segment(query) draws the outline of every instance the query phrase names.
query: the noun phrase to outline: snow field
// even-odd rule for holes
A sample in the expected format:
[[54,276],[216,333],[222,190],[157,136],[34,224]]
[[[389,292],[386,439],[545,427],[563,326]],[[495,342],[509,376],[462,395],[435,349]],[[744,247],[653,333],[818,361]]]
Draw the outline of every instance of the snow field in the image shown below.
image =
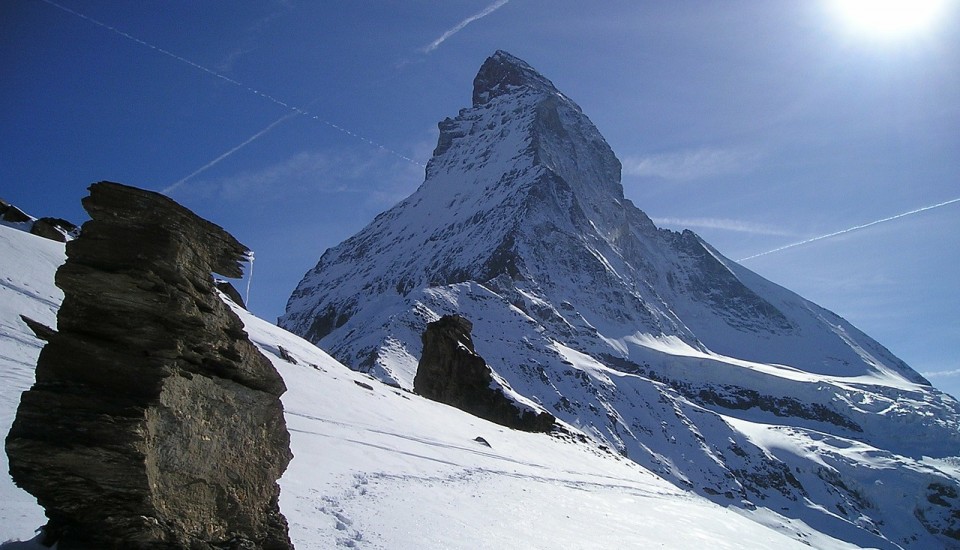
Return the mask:
[[[56,312],[63,297],[62,291],[54,285],[53,276],[58,266],[65,260],[64,245],[0,224],[0,433],[5,438],[12,424],[20,398],[20,394],[33,384],[36,360],[43,345],[20,318],[21,313],[50,327],[56,327]],[[27,540],[33,537],[35,529],[46,522],[45,516],[33,497],[15,486],[8,473],[8,460],[5,452],[0,454],[0,541],[12,538]]]
[[[679,489],[636,464],[588,444],[510,430],[350,371],[310,344],[238,309],[252,338],[279,369],[290,389],[283,399],[295,457],[282,481],[281,507],[289,520],[296,547],[302,549],[341,547],[376,548],[620,548],[681,547],[742,548],[799,547],[799,543],[748,518]],[[282,346],[299,363],[291,365],[272,352]],[[474,441],[481,436],[490,446]]]
[[[289,389],[283,398],[295,458],[281,480],[281,508],[290,522],[291,534],[298,549],[361,548],[631,548],[664,547],[761,548],[798,546],[791,539],[738,514],[684,492],[633,463],[589,445],[555,437],[512,431],[378,382],[346,368],[309,343],[243,311],[238,310],[252,338],[282,373]],[[7,433],[21,395],[32,384],[36,358],[42,346],[18,317],[22,313],[52,327],[62,294],[53,283],[54,272],[64,259],[63,245],[0,226],[0,381],[0,430]],[[14,486],[8,474],[0,475],[0,541],[29,540],[46,519],[33,497]],[[281,345],[299,364],[290,364],[279,357]],[[0,465],[7,472],[5,452]],[[474,440],[480,436],[491,446]],[[11,543],[8,548],[28,546]]]

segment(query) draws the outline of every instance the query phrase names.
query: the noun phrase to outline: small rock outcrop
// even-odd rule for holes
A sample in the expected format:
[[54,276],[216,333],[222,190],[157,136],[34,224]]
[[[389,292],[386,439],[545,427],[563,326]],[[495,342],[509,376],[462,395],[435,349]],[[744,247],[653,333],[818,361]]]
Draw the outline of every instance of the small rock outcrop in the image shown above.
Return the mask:
[[215,280],[215,287],[221,292],[230,300],[243,309],[247,309],[243,298],[235,287],[229,281],[221,280]]
[[286,521],[279,510],[277,481],[292,457],[280,398],[286,387],[273,366],[249,341],[239,318],[218,298],[211,273],[238,278],[247,249],[225,231],[161,195],[110,182],[94,183],[83,203],[92,220],[84,224],[81,236],[67,244],[67,262],[57,271],[56,282],[66,295],[58,315],[58,331],[50,334],[38,362],[35,385],[24,393],[5,446],[14,483],[36,496],[47,513],[46,543],[57,542],[60,549],[291,549]]
[[30,233],[41,237],[60,242],[65,242],[77,236],[79,232],[79,228],[74,224],[61,218],[43,217],[34,221],[30,229]]
[[11,204],[0,198],[0,221],[11,223],[25,223],[31,221],[31,218],[25,213],[14,205]]
[[471,336],[472,323],[460,315],[448,315],[428,325],[422,336],[423,350],[414,381],[414,390],[424,397],[453,406],[471,414],[514,429],[535,432],[551,431],[556,419],[546,411],[539,410],[510,398],[505,393],[500,381],[494,379],[492,371],[481,356],[476,353]]
[[14,205],[13,205],[0,198],[0,224],[7,225],[53,241],[64,242],[76,238],[79,233],[79,228],[74,224],[62,218],[45,217],[36,219],[26,213]]

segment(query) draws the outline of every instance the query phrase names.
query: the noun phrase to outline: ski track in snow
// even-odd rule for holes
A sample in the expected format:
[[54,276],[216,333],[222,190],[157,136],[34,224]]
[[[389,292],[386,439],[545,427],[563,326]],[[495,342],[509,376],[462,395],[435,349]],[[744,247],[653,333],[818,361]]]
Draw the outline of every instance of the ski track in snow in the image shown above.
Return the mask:
[[[376,445],[357,438],[345,438],[341,435],[297,428],[289,428],[291,432],[295,432],[323,437],[335,438],[359,445],[372,447],[384,451],[397,453],[410,457],[434,462],[463,469],[464,475],[485,474],[511,476],[543,483],[558,483],[573,488],[596,487],[637,491],[637,495],[652,496],[676,496],[678,492],[644,490],[630,483],[631,479],[599,475],[595,472],[581,472],[570,470],[559,470],[559,472],[573,476],[589,476],[609,480],[601,482],[574,481],[570,479],[544,475],[520,474],[514,471],[489,468],[472,468],[469,461],[459,463],[442,460],[428,455],[399,450],[387,445]],[[545,471],[555,471],[551,466],[543,464],[518,460],[506,455],[483,451],[479,449],[453,444],[448,442],[386,431],[354,424],[325,419],[292,411],[286,411],[287,415],[297,416],[324,423],[328,423],[351,429],[351,433],[368,432],[399,438],[426,446],[458,451],[467,455],[475,455],[517,465]],[[416,476],[392,476],[388,474],[377,474],[384,478],[413,479]]]

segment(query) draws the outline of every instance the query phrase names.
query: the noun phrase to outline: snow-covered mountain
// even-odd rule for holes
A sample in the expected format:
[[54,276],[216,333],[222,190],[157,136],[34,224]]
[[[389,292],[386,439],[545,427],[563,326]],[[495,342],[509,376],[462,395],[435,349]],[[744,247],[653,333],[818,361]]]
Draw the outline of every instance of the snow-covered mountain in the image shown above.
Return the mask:
[[426,324],[453,312],[472,320],[475,349],[512,388],[636,463],[697,494],[779,524],[800,524],[856,545],[885,548],[960,546],[960,403],[937,390],[885,348],[836,315],[726,259],[694,233],[662,230],[622,195],[619,161],[582,110],[527,64],[501,50],[485,61],[474,82],[473,106],[440,123],[440,136],[421,188],[354,236],[325,253],[292,294],[280,325],[321,346],[346,365],[403,388],[411,388]]
[[[280,507],[289,521],[291,538],[299,550],[328,550],[332,548],[404,549],[607,548],[691,547],[705,545],[720,549],[803,548],[801,541],[822,548],[849,548],[845,543],[822,535],[802,524],[760,513],[724,508],[678,488],[631,461],[569,435],[560,437],[511,430],[376,381],[367,375],[351,371],[308,342],[249,314],[228,301],[243,321],[251,339],[279,370],[289,390],[282,396],[294,458],[281,481]],[[35,337],[20,316],[24,315],[52,327],[64,294],[54,285],[54,272],[65,259],[64,245],[0,225],[0,339],[0,433],[8,433],[21,395],[34,382],[34,368],[43,342]],[[43,511],[32,496],[14,486],[9,475],[0,475],[0,548],[42,548],[38,543],[8,542],[31,539],[35,529],[45,523]],[[7,455],[0,452],[0,470],[7,472]]]

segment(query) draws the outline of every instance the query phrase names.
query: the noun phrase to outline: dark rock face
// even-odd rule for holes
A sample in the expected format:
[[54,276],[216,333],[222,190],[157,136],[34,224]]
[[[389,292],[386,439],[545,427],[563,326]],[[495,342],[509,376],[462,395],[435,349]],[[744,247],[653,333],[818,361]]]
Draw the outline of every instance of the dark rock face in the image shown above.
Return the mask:
[[233,278],[242,275],[239,263],[248,250],[225,231],[161,195],[105,181],[93,185],[83,205],[93,218],[83,226],[82,236],[67,244],[67,261],[57,272],[56,281],[66,295],[58,315],[58,332],[51,334],[38,362],[36,384],[24,394],[6,444],[13,481],[37,497],[50,519],[45,531],[49,542],[59,541],[59,548],[291,549],[285,519],[279,511],[277,481],[292,457],[280,399],[285,384],[267,359],[249,342],[240,321],[215,293],[211,271]]
[[23,223],[28,222],[32,219],[21,210],[15,206],[1,199],[0,200],[0,220],[12,223]]
[[215,280],[215,287],[229,298],[233,302],[244,309],[247,309],[244,301],[238,290],[228,281],[220,280]]
[[59,218],[44,217],[36,220],[32,225],[30,231],[32,234],[60,242],[67,242],[67,236],[75,237],[78,233],[78,229],[76,225],[66,220]]
[[553,84],[525,62],[503,50],[499,50],[484,62],[474,80],[472,100],[474,106],[482,105],[499,96],[508,93],[513,89],[523,86],[557,91]]
[[77,236],[80,229],[74,224],[61,218],[46,217],[35,219],[13,205],[0,198],[0,222],[9,224],[19,229],[44,238],[60,242],[64,242]]
[[547,412],[525,408],[507,397],[494,380],[490,369],[482,357],[475,352],[471,336],[472,323],[459,315],[448,315],[428,325],[422,337],[423,351],[414,380],[414,390],[424,397],[450,405],[485,419],[514,429],[536,432],[550,431],[556,419]]

